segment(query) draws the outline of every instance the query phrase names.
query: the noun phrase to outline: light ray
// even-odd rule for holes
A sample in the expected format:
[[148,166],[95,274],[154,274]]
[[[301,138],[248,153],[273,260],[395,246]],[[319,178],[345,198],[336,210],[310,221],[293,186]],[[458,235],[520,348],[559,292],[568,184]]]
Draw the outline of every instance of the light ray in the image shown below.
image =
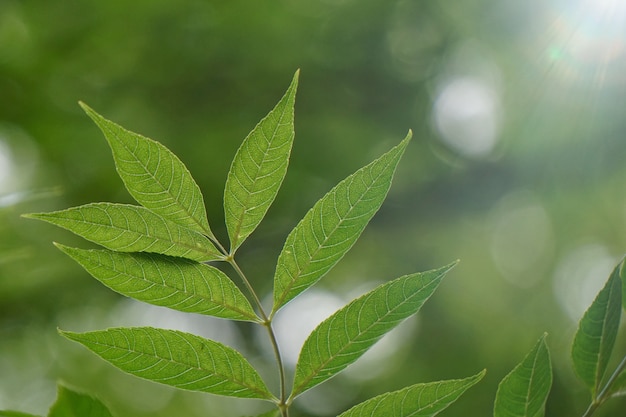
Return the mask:
[[553,67],[554,74],[562,81],[584,83],[595,88],[602,88],[626,84],[626,2],[622,0],[581,0],[577,2],[570,2],[552,10],[554,17],[549,44],[546,50],[547,60]]

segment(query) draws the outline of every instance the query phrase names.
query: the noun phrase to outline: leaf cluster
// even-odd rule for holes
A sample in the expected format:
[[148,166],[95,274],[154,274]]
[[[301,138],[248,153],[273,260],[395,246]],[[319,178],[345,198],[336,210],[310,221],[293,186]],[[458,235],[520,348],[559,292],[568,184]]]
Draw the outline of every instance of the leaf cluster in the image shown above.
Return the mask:
[[[293,402],[299,395],[336,375],[358,359],[383,336],[422,307],[454,264],[423,273],[413,273],[391,280],[347,304],[313,330],[302,347],[291,387],[286,386],[285,371],[273,328],[273,319],[282,307],[319,281],[351,248],[382,204],[390,188],[396,168],[411,138],[411,131],[398,145],[341,181],[316,203],[288,235],[277,260],[273,284],[273,305],[270,311],[265,311],[255,290],[237,262],[236,252],[262,221],[275,198],[286,174],[294,137],[294,105],[299,75],[297,71],[288,89],[276,106],[247,136],[236,153],[227,176],[223,200],[229,246],[220,242],[213,233],[207,218],[202,192],[184,163],[160,143],[132,132],[106,119],[82,102],[82,107],[103,133],[111,149],[117,171],[127,190],[139,205],[93,203],[60,211],[26,215],[64,228],[103,247],[89,250],[54,244],[95,278],[114,291],[140,301],[185,312],[255,323],[266,328],[275,353],[280,382],[278,392],[270,390],[262,377],[243,355],[231,347],[189,333],[159,328],[113,328],[82,333],[60,330],[60,334],[79,343],[122,370],[139,377],[184,389],[234,397],[263,399],[276,404],[275,412],[286,417]],[[419,384],[374,398],[347,411],[341,415],[398,416],[433,415],[444,409],[484,376],[482,372],[466,379]],[[228,263],[247,291],[246,296],[231,277],[215,266],[215,262]]]
[[[588,388],[591,396],[591,403],[582,417],[589,417],[603,404],[609,399],[626,394],[626,355],[607,379],[606,375],[608,366],[616,340],[622,313],[622,309],[626,310],[626,275],[625,260],[622,260],[614,269],[608,280],[580,321],[573,342],[571,354],[572,363],[576,373]],[[502,380],[497,391],[494,409],[494,417],[542,417],[545,413],[545,405],[548,398],[552,382],[552,367],[545,333],[520,364]]]
[[[140,301],[185,312],[254,323],[265,328],[274,351],[280,386],[274,390],[240,352],[226,345],[190,333],[150,327],[120,327],[82,333],[60,330],[61,335],[82,345],[121,370],[142,378],[183,389],[233,397],[262,399],[275,404],[275,409],[266,415],[288,417],[290,408],[298,396],[331,378],[356,361],[383,336],[423,306],[455,263],[427,272],[413,273],[392,279],[340,308],[313,330],[303,344],[289,388],[272,321],[281,308],[318,282],[350,249],[386,199],[396,168],[411,138],[411,131],[399,144],[337,184],[312,207],[288,235],[276,262],[271,310],[266,312],[255,290],[237,261],[237,252],[262,221],[276,197],[285,176],[294,139],[294,107],[299,75],[297,71],[284,96],[247,136],[236,153],[228,173],[223,199],[228,246],[215,237],[210,226],[201,190],[183,162],[162,144],[126,129],[106,119],[81,102],[83,109],[101,130],[110,147],[119,177],[138,204],[93,203],[60,211],[25,215],[66,229],[98,245],[101,249],[79,249],[56,243],[57,247],[104,285],[121,294]],[[622,306],[626,307],[624,262],[620,264],[581,321],[571,354],[576,371],[591,391],[592,403],[586,417],[609,398],[626,392],[625,359],[606,383],[602,383],[617,334]],[[435,416],[483,378],[484,370],[468,378],[417,384],[372,398],[345,411],[339,417],[390,417]],[[543,416],[553,377],[545,334],[521,363],[501,381],[495,400],[494,417]],[[96,407],[69,415],[110,416],[109,412],[98,402],[60,387],[59,399],[50,411],[64,407]],[[231,265],[230,275],[213,265],[217,262]],[[0,412],[0,416],[24,415],[14,412]]]

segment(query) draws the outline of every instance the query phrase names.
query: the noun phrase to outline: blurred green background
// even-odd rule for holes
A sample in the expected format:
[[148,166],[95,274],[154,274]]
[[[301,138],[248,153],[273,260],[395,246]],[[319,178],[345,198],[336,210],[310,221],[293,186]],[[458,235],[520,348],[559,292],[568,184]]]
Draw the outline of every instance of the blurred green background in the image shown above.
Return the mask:
[[[577,322],[626,249],[626,4],[608,0],[466,0],[462,2],[419,0],[276,0],[182,1],[0,0],[0,408],[44,414],[54,399],[57,380],[94,394],[110,405],[116,416],[249,416],[268,408],[264,403],[177,391],[128,376],[56,334],[56,327],[77,331],[124,325],[148,325],[187,330],[220,340],[244,352],[274,387],[276,378],[264,337],[248,325],[179,314],[126,300],[106,289],[51,245],[52,240],[87,248],[89,244],[54,226],[20,218],[20,213],[56,210],[95,201],[132,202],[115,171],[107,143],[76,102],[82,100],[106,117],[165,144],[184,161],[203,190],[213,230],[225,241],[221,197],[229,163],[244,137],[281,97],[296,69],[302,69],[296,107],[296,140],[285,184],[263,224],[240,250],[241,263],[262,294],[270,294],[274,263],[286,235],[314,202],[344,177],[400,141],[411,127],[415,136],[401,164],[388,199],[352,251],[319,285],[288,306],[276,322],[287,363],[291,365],[307,329],[333,310],[379,282],[462,259],[425,307],[346,373],[303,395],[294,416],[334,415],[371,396],[414,383],[469,376],[487,367],[488,375],[444,415],[490,416],[497,385],[546,331],[556,373],[547,416],[581,415],[590,399],[570,366],[569,350]],[[614,400],[598,416],[624,415],[626,402]],[[616,350],[626,353],[623,330]],[[293,326],[287,317],[303,322]]]

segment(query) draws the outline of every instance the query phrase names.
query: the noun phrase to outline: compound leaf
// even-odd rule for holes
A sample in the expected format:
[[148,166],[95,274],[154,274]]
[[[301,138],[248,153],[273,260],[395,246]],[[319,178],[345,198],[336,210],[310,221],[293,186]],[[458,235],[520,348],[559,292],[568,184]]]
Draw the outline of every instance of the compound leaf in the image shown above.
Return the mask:
[[552,371],[549,351],[545,341],[546,335],[544,334],[532,350],[500,383],[497,391],[494,408],[494,417],[543,417],[545,412],[545,406],[552,384]]
[[121,370],[136,376],[182,389],[204,392],[233,397],[276,400],[258,374],[241,354],[228,346],[184,332],[146,327],[137,328],[114,328],[106,330],[83,333],[60,331],[63,336],[80,343]]
[[58,386],[58,392],[57,399],[49,411],[48,417],[112,417],[111,413],[105,405],[100,400],[85,394],[75,392],[63,386]]
[[315,283],[337,263],[354,244],[370,220],[379,209],[389,190],[395,169],[411,137],[410,131],[406,138],[398,145],[376,160],[359,170],[342,181],[316,203],[313,207],[290,233],[279,256],[274,279],[273,313],[279,310],[282,306]]
[[24,216],[45,221],[64,228],[86,239],[112,250],[127,252],[150,252],[193,259],[202,262],[216,260],[223,258],[212,243],[204,235],[168,220],[144,207],[124,204],[104,203],[94,203],[55,212],[30,214]]
[[296,368],[292,398],[337,374],[360,357],[383,336],[412,314],[416,313],[436,289],[445,275],[455,264],[452,264],[436,270],[404,276],[384,284],[348,304],[325,320],[309,335],[302,348]]
[[184,259],[146,253],[122,253],[106,250],[85,250],[56,244],[56,246],[80,264],[90,274],[112,290],[129,297],[152,304],[167,307],[181,311],[209,315],[229,319],[249,321],[259,321],[247,299],[233,282],[223,272],[211,266]]
[[580,321],[574,340],[572,348],[572,356],[574,368],[577,374],[590,390],[594,399],[598,393],[601,382],[606,370],[616,339],[620,320],[622,304],[622,294],[620,272],[623,262],[613,270],[610,277]]
[[408,387],[401,390],[380,395],[355,406],[337,417],[433,417],[453,403],[467,390],[483,378],[485,370],[474,376],[458,380],[451,380],[419,384]]
[[139,204],[172,221],[213,238],[208,222],[202,193],[188,170],[178,157],[163,145],[153,140],[127,130],[101,116],[85,104],[79,104],[102,131],[112,151],[117,170],[128,191]]
[[254,230],[260,223],[276,196],[286,173],[294,136],[294,106],[299,70],[294,76],[293,80],[286,93],[275,107],[252,131],[246,138],[237,152],[230,169],[226,183],[224,197],[225,220],[231,244],[231,255]]

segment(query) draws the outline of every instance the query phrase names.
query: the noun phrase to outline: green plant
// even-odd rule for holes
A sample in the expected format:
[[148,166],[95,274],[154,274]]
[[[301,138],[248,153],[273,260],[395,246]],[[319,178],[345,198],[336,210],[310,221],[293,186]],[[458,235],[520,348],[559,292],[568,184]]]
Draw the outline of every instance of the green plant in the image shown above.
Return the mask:
[[[88,250],[54,244],[105,285],[119,293],[141,301],[182,311],[253,323],[265,328],[274,351],[279,382],[276,392],[269,389],[261,376],[241,354],[229,346],[184,332],[148,327],[111,329],[81,333],[60,330],[61,335],[79,343],[125,372],[178,388],[234,397],[263,399],[275,404],[275,408],[262,416],[289,416],[290,408],[299,395],[338,374],[367,351],[377,341],[406,318],[417,313],[455,263],[431,271],[406,275],[389,281],[347,304],[315,328],[302,347],[290,388],[286,383],[285,369],[273,327],[273,319],[283,306],[319,281],[352,247],[387,195],[396,168],[410,140],[411,132],[395,147],[339,183],[315,204],[288,236],[278,258],[273,283],[273,307],[267,312],[235,257],[238,249],[259,225],[276,196],[286,173],[294,135],[294,107],[298,78],[297,72],[284,97],[245,139],[236,154],[227,177],[224,198],[225,221],[230,244],[228,249],[217,239],[210,228],[201,191],[184,164],[163,145],[118,126],[81,103],[84,110],[101,129],[110,146],[119,176],[139,205],[95,203],[56,212],[25,215],[60,226],[105,248]],[[624,360],[605,384],[600,385],[615,341],[621,313],[624,270],[622,261],[583,319],[572,350],[576,370],[591,390],[593,399],[587,417],[608,398],[626,391]],[[342,413],[339,417],[390,417],[433,416],[444,410],[484,376],[485,370],[467,378],[417,384],[370,399]],[[495,399],[494,416],[543,416],[552,380],[550,359],[544,335],[524,360],[501,382]],[[106,416],[111,415],[99,401],[60,387],[59,396],[48,417],[55,417],[63,406],[83,410],[70,415]],[[211,264],[216,262],[228,263],[247,292],[246,296],[229,276]],[[0,412],[0,416],[25,415],[15,412]]]
[[[605,382],[605,376],[619,328],[622,306],[626,311],[626,275],[625,260],[622,260],[615,268],[606,283],[580,321],[572,348],[572,363],[577,374],[590,390],[592,401],[582,417],[590,417],[604,403],[611,398],[626,394],[626,355],[621,361],[612,374]],[[494,409],[494,417],[543,416],[552,381],[552,370],[550,358],[544,335],[521,363],[508,375],[502,380],[497,391]]]

